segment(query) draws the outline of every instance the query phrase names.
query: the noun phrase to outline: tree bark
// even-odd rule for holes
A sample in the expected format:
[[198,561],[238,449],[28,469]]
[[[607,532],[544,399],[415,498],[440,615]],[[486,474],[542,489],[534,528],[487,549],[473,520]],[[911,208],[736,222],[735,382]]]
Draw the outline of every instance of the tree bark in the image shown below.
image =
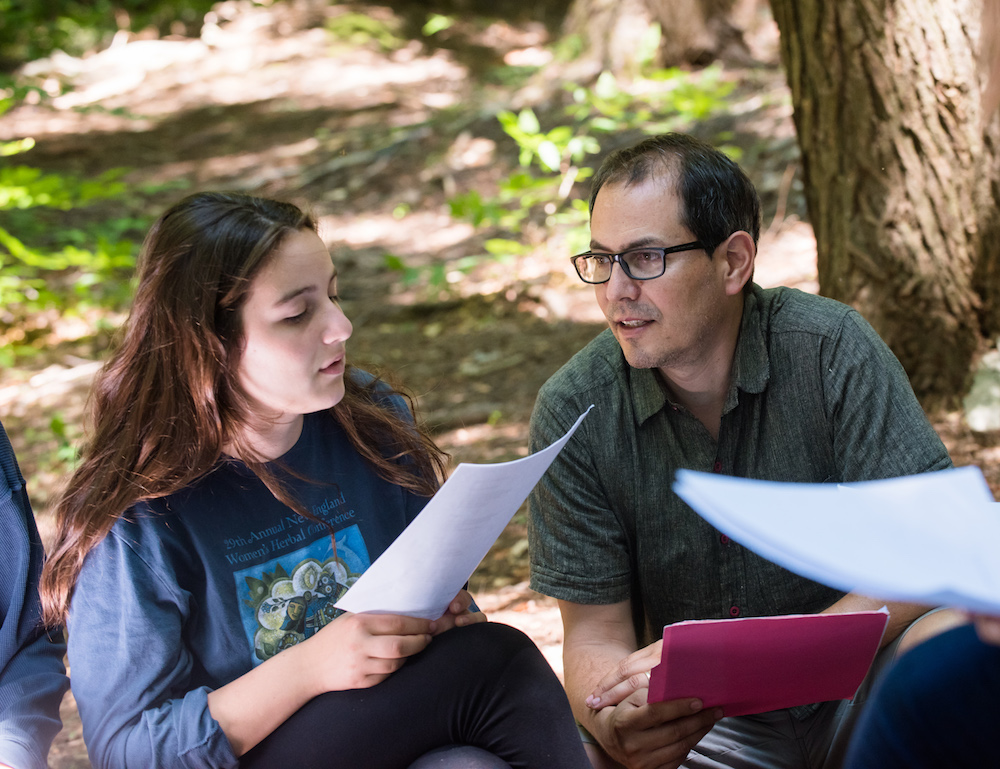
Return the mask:
[[993,129],[984,133],[977,57],[980,3],[956,0],[772,0],[772,9],[781,33],[781,51],[792,93],[796,127],[802,154],[808,206],[817,241],[820,293],[853,305],[869,320],[901,360],[918,395],[929,401],[953,401],[967,389],[972,359],[982,344],[984,333],[996,331],[998,262],[998,160]]

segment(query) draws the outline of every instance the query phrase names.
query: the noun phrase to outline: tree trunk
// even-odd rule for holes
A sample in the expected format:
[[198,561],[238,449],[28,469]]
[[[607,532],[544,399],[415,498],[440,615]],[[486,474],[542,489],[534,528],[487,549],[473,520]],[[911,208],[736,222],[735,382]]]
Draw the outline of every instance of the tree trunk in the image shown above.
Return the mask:
[[781,51],[792,93],[796,126],[803,160],[809,210],[817,238],[820,292],[854,306],[871,322],[901,360],[918,395],[934,402],[954,401],[968,385],[971,361],[982,343],[984,333],[996,330],[998,277],[998,156],[994,142],[983,130],[977,57],[980,4],[959,0],[772,0],[772,10],[781,32]]
[[753,15],[761,0],[573,0],[564,25],[564,35],[578,37],[582,45],[581,68],[629,76],[637,74],[642,63],[636,60],[643,38],[653,23],[659,23],[661,31],[660,45],[653,62],[659,66],[672,66],[685,63],[706,64],[723,55],[747,61],[750,57],[740,29],[742,23]]

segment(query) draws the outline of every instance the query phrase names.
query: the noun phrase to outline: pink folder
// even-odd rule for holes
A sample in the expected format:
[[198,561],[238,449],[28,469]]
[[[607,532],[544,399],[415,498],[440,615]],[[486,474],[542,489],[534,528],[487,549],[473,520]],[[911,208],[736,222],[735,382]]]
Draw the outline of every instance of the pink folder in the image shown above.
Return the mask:
[[648,700],[652,702],[690,697],[700,697],[706,707],[721,706],[726,716],[744,715],[817,702],[853,698],[875,657],[888,620],[888,612],[884,610],[874,611],[681,622],[664,627],[661,663],[651,670]]

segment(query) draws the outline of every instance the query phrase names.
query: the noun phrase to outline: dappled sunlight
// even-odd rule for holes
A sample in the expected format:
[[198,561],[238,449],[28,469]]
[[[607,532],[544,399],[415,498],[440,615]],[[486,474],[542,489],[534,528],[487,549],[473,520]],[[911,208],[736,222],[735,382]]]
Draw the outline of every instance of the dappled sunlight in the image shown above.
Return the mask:
[[[47,133],[148,129],[147,119],[177,116],[178,111],[202,107],[206,104],[227,105],[294,99],[284,109],[314,109],[320,107],[355,110],[398,101],[411,103],[415,107],[442,108],[454,104],[457,92],[467,89],[467,70],[443,50],[424,56],[418,43],[386,55],[364,49],[335,49],[323,28],[281,31],[281,24],[274,20],[277,11],[259,8],[238,18],[260,14],[260,24],[235,24],[235,29],[208,24],[198,40],[123,40],[105,50],[82,58],[59,54],[27,65],[24,75],[39,80],[50,93],[57,95],[64,84],[72,84],[72,90],[49,101],[43,106],[29,102],[14,109],[0,125],[0,138]],[[73,108],[99,106],[97,111],[77,111]],[[116,115],[111,112],[123,107],[128,113]]]
[[[538,390],[552,374],[607,326],[592,287],[579,280],[569,260],[588,239],[584,211],[570,211],[570,201],[587,199],[588,183],[578,174],[618,143],[637,137],[657,119],[730,147],[761,193],[765,213],[755,272],[756,283],[818,292],[816,240],[807,213],[791,98],[777,61],[775,25],[760,31],[771,65],[692,68],[691,78],[623,80],[600,99],[607,112],[570,119],[566,103],[590,110],[581,99],[596,99],[593,84],[565,89],[566,65],[542,23],[457,16],[436,37],[408,40],[401,7],[365,6],[363,15],[339,3],[253,3],[230,0],[216,5],[197,38],[142,39],[122,33],[108,49],[79,58],[56,54],[24,69],[52,98],[31,97],[0,116],[0,142],[31,137],[36,146],[11,162],[94,180],[110,168],[127,168],[125,196],[54,213],[56,221],[82,238],[105,236],[104,219],[117,217],[113,234],[138,246],[148,222],[174,200],[200,189],[233,189],[293,200],[314,213],[340,273],[341,304],[354,326],[346,351],[351,365],[394,375],[414,396],[417,415],[455,464],[510,461],[527,455],[530,416]],[[73,315],[40,310],[24,321],[8,310],[0,341],[19,350],[0,372],[0,414],[17,452],[45,542],[53,535],[51,502],[66,477],[73,446],[80,444],[88,389],[125,310],[96,304]],[[528,589],[527,508],[522,506],[469,583],[489,617],[525,630],[561,675],[562,628],[556,602]],[[1000,438],[974,434],[958,412],[936,415],[935,424],[957,464],[980,463],[992,487],[1000,489]],[[657,98],[708,75],[736,88],[715,100],[709,115],[680,122],[682,108]],[[551,168],[540,171],[538,145],[556,127],[588,135],[594,146],[573,158],[564,147]],[[86,767],[72,697],[63,703],[73,729],[63,730],[53,754],[54,769]],[[360,40],[331,32],[331,22],[348,15],[391,22],[392,41]],[[500,124],[499,113],[529,107],[538,125],[519,141]],[[96,286],[64,273],[67,289],[89,298]],[[636,119],[636,96],[646,94],[654,105]],[[127,286],[125,268],[111,278]],[[476,201],[464,210],[458,201],[463,195]]]
[[810,293],[818,293],[816,242],[811,225],[797,220],[790,220],[764,233],[760,240],[754,276],[754,281],[764,287],[787,286],[797,288]]
[[377,245],[395,253],[407,255],[424,254],[439,254],[464,242],[475,234],[475,229],[470,223],[455,221],[444,211],[419,211],[408,214],[403,221],[390,214],[370,214],[361,218],[354,214],[337,215],[331,214],[320,218],[321,233],[332,243],[341,242],[354,248]]

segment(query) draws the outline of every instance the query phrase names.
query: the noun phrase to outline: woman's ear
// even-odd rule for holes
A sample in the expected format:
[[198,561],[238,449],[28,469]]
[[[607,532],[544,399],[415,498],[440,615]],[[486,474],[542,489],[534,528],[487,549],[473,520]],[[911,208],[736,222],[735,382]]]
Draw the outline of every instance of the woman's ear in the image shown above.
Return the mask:
[[735,295],[740,293],[753,276],[756,254],[756,246],[751,236],[746,231],[736,231],[720,247],[725,263],[725,285],[727,295]]

